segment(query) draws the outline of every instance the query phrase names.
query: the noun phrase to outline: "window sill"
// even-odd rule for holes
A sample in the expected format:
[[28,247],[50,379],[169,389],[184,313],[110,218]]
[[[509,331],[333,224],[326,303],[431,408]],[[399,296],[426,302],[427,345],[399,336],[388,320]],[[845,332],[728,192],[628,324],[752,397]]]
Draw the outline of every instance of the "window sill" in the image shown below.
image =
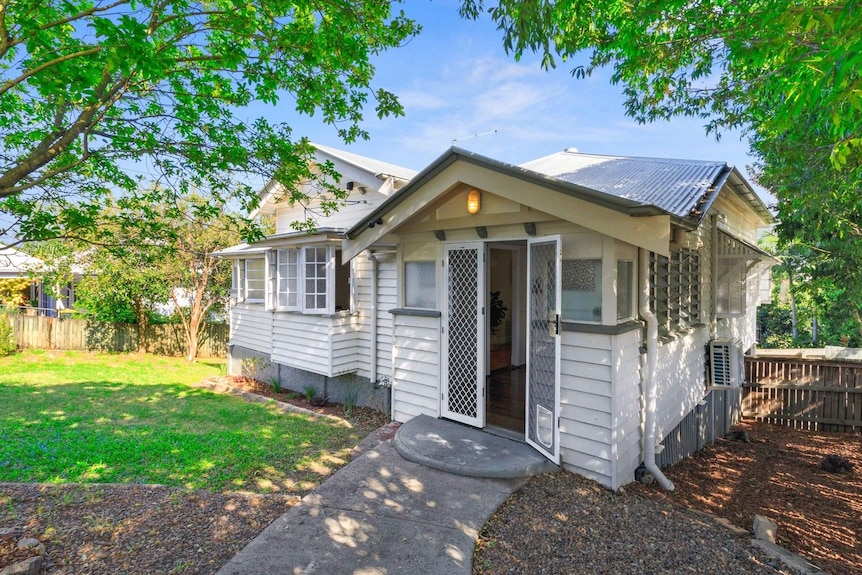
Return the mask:
[[570,320],[561,320],[561,331],[565,332],[588,333],[608,335],[618,335],[643,328],[643,323],[639,321],[632,321],[614,325],[605,325],[590,323],[575,322]]
[[395,308],[388,311],[393,315],[398,316],[398,315],[420,317],[434,317],[438,318],[442,315],[440,311],[436,310],[416,308]]

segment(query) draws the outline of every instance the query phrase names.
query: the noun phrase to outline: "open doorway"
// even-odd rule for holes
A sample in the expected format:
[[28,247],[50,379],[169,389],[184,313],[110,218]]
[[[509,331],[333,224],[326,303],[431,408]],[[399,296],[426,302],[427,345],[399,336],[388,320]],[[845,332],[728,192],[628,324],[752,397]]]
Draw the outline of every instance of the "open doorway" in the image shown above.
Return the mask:
[[526,259],[527,241],[487,243],[487,325],[488,333],[487,342],[486,423],[488,427],[512,432],[522,438],[525,430],[526,370]]

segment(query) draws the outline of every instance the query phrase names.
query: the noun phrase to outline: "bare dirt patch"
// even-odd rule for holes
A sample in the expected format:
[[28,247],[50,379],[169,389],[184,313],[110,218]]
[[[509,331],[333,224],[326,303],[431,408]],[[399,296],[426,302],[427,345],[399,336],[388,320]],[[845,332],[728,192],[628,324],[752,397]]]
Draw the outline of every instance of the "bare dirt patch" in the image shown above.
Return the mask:
[[82,485],[0,484],[0,526],[14,529],[19,536],[0,543],[0,569],[35,554],[16,550],[19,537],[38,538],[46,547],[44,573],[49,575],[96,574],[138,575],[151,574],[175,574],[194,575],[214,573],[265,527],[299,500],[297,496],[243,493],[216,493],[161,486],[98,484]]
[[[632,491],[725,518],[735,525],[751,530],[754,514],[766,516],[778,524],[777,543],[798,554],[833,575],[862,575],[862,433],[830,433],[799,430],[758,422],[745,422],[734,429],[746,432],[751,441],[745,442],[723,438],[664,472],[677,488],[668,494],[656,486],[632,485]],[[837,455],[847,459],[853,467],[852,473],[830,473],[820,468],[820,463],[827,455]]]

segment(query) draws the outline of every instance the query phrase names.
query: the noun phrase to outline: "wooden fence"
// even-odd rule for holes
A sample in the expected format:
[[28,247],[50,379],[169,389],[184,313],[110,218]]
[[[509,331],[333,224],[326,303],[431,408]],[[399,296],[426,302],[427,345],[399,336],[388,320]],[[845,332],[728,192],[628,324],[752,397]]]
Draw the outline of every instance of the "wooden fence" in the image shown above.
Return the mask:
[[[133,352],[138,350],[139,333],[135,324],[126,324],[97,322],[79,319],[67,319],[42,316],[12,315],[7,316],[13,326],[19,348],[116,352]],[[160,355],[177,356],[185,355],[185,341],[181,324],[159,324],[149,326],[145,334],[146,348],[148,352]],[[221,324],[207,324],[202,330],[202,338],[197,357],[226,357],[229,326]]]
[[840,432],[862,430],[862,363],[841,361],[794,358],[758,357],[745,357],[745,376],[743,404],[743,416],[799,429]]

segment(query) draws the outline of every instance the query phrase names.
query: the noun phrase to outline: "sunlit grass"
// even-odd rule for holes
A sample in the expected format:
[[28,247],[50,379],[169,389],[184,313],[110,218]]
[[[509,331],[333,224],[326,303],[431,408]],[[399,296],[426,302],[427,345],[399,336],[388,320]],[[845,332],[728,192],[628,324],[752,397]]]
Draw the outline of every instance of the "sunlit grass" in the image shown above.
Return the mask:
[[217,362],[190,364],[181,359],[138,355],[32,351],[0,359],[0,482],[98,482],[156,483],[214,490],[232,490],[297,492],[312,488],[345,461],[349,449],[360,439],[355,431],[345,426],[278,411],[265,404],[247,403],[235,397],[220,395],[188,385],[222,372]]

